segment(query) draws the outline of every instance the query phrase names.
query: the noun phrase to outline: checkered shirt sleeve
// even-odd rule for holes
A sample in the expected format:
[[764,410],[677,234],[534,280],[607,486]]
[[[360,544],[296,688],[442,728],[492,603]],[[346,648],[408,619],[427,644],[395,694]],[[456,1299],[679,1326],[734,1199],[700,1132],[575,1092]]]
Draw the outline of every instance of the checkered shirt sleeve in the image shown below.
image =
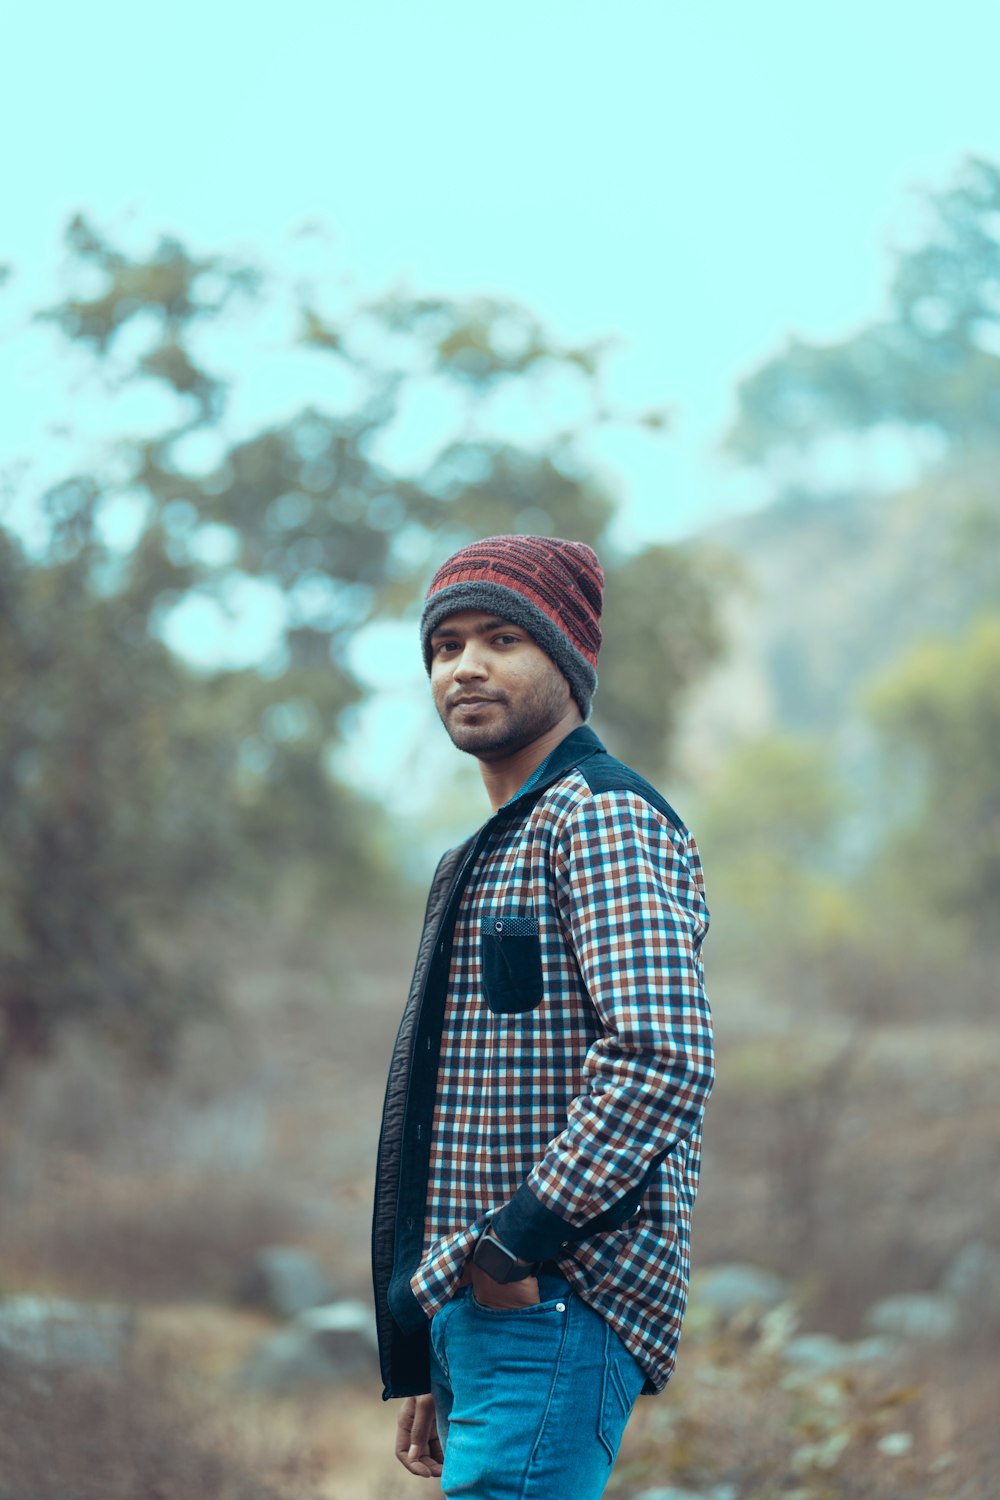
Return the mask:
[[584,1061],[584,1086],[570,1107],[567,1123],[529,1175],[526,1184],[540,1203],[573,1226],[609,1210],[632,1189],[640,1186],[655,1162],[698,1128],[714,1075],[711,1023],[704,991],[700,948],[708,923],[700,865],[692,842],[635,793],[614,792],[591,797],[574,808],[552,853],[558,908],[602,1029]]

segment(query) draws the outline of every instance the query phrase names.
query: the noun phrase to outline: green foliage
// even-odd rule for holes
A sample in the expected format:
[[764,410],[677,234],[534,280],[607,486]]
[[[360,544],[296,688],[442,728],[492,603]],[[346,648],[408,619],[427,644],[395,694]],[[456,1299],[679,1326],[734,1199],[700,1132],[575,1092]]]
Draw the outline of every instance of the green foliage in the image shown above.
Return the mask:
[[983,618],[958,640],[928,642],[913,651],[869,691],[868,707],[882,737],[890,773],[906,790],[899,826],[887,849],[887,874],[928,919],[936,915],[958,924],[979,942],[996,946],[996,914],[1000,906],[1000,775],[996,753],[1000,735],[1000,615]]
[[[192,354],[192,342],[238,298],[261,298],[266,280],[256,268],[215,257],[194,258],[177,242],[165,239],[146,260],[129,260],[82,218],[76,218],[66,236],[72,255],[104,281],[40,314],[105,361],[115,354],[126,328],[153,326],[153,340],[115,372],[119,381],[156,379],[188,401],[177,424],[131,445],[131,463],[116,481],[95,480],[105,496],[117,489],[145,498],[146,521],[116,588],[131,594],[155,624],[190,591],[222,599],[233,578],[258,577],[282,591],[286,616],[282,647],[290,669],[306,669],[334,659],[342,671],[350,640],[374,615],[402,611],[417,602],[432,561],[478,535],[515,531],[564,534],[602,546],[613,512],[612,498],[586,471],[574,446],[579,427],[555,431],[541,448],[519,448],[485,430],[476,418],[499,387],[542,380],[556,370],[573,379],[583,396],[586,425],[612,420],[662,429],[664,413],[612,414],[599,390],[602,345],[562,346],[524,308],[506,300],[385,297],[331,321],[307,298],[299,307],[298,340],[353,381],[354,403],[331,410],[307,407],[286,422],[229,445],[211,473],[191,471],[181,441],[195,429],[216,426],[227,396],[224,382]],[[610,607],[621,616],[630,658],[649,663],[635,701],[617,689],[614,721],[649,720],[635,738],[653,757],[672,732],[675,707],[650,715],[648,684],[657,675],[672,701],[719,647],[710,616],[709,583],[692,562],[660,548],[608,568]],[[389,468],[377,455],[415,390],[432,378],[468,412],[464,435],[439,450],[413,475]],[[656,632],[640,639],[628,614],[647,590]],[[224,537],[229,552],[224,563],[206,562],[206,540]]]
[[606,730],[617,754],[655,780],[668,766],[688,687],[699,680],[721,651],[723,643],[715,606],[716,593],[731,579],[731,570],[713,558],[697,561],[680,547],[652,546],[609,567],[602,629],[604,640],[600,662],[600,689],[595,701],[595,721],[599,729]]
[[[556,345],[540,321],[524,307],[501,298],[478,298],[462,303],[443,298],[405,298],[392,295],[375,303],[372,310],[390,333],[417,334],[427,345],[433,369],[477,388],[488,389],[507,377],[528,375],[550,364],[574,367],[590,379],[598,374],[606,343],[575,347]],[[313,316],[314,339],[330,347],[331,330]],[[342,339],[334,335],[334,346],[343,347]]]
[[985,159],[968,158],[954,186],[930,199],[935,223],[927,243],[900,255],[890,297],[891,316],[838,344],[818,345],[795,339],[742,383],[739,392],[739,416],[727,439],[730,452],[758,463],[780,448],[799,448],[832,431],[865,431],[885,422],[935,432],[948,447],[958,449],[995,441],[1000,405],[1000,168]]
[[[116,380],[155,380],[183,398],[180,420],[151,439],[133,442],[131,467],[116,487],[145,496],[150,514],[129,564],[141,591],[162,608],[168,572],[172,604],[189,588],[210,594],[234,576],[259,577],[280,587],[289,606],[284,646],[295,662],[320,659],[328,646],[340,662],[351,636],[378,612],[411,605],[424,580],[419,532],[435,536],[437,554],[491,531],[537,530],[597,541],[611,520],[612,500],[584,473],[572,450],[573,431],[554,434],[551,448],[530,452],[480,432],[444,447],[415,478],[390,469],[375,455],[415,389],[434,377],[473,413],[503,382],[532,380],[557,367],[571,370],[590,395],[590,421],[603,420],[596,379],[600,350],[556,346],[526,309],[498,299],[467,301],[388,297],[357,309],[335,326],[309,303],[300,308],[299,341],[353,380],[358,397],[349,409],[305,408],[288,421],[230,445],[210,475],[191,471],[178,444],[195,429],[215,426],[224,410],[227,387],[191,350],[236,297],[261,297],[264,278],[256,268],[216,257],[194,258],[176,241],[163,240],[146,260],[129,260],[79,217],[66,236],[71,253],[104,283],[96,293],[71,297],[39,314],[106,362],[116,356],[123,332],[152,326],[153,336],[137,355],[129,344]],[[208,527],[223,527],[232,554],[223,567],[200,562]],[[160,573],[158,592],[149,572]]]
[[858,914],[852,897],[837,874],[837,837],[843,805],[828,752],[811,742],[777,738],[750,743],[736,750],[711,789],[699,815],[699,840],[711,878],[710,893],[720,958],[738,963],[780,993],[795,991],[800,999],[819,989],[823,994],[832,975],[830,960],[857,926]]
[[[833,824],[822,833],[824,796],[793,767],[754,767],[744,751],[713,793],[704,843],[724,960],[770,977],[778,990],[801,998],[819,973],[823,992],[860,1015],[938,1014],[943,996],[969,1010],[995,991],[996,912],[1000,890],[1000,803],[994,751],[1000,719],[996,625],[976,617],[998,609],[996,448],[1000,405],[1000,164],[969,157],[946,190],[931,196],[924,240],[899,253],[886,318],[833,345],[793,341],[744,382],[728,448],[751,464],[803,454],[807,465],[820,440],[892,426],[915,442],[930,433],[939,459],[931,476],[876,506],[853,494],[818,503],[807,491],[759,519],[756,577],[782,595],[782,610],[754,634],[765,645],[767,682],[778,724],[828,731],[850,777],[854,818],[845,819],[842,861]],[[761,773],[766,809],[771,785],[788,816],[756,818],[752,781]]]
[[862,1020],[940,1012],[941,1000],[973,1012],[994,995],[997,952],[996,913],[1000,899],[1000,792],[995,749],[1000,733],[1000,617],[987,615],[955,638],[930,640],[902,656],[871,685],[862,699],[869,723],[877,732],[882,775],[874,765],[853,780],[850,801],[838,784],[832,749],[815,742],[771,739],[737,748],[709,790],[696,822],[710,882],[715,962],[756,990],[792,1001],[796,1013],[836,1010]]
[[202,319],[217,317],[235,294],[253,295],[260,287],[255,269],[226,261],[220,257],[192,258],[178,241],[164,236],[148,259],[131,261],[111,244],[80,214],[67,226],[66,245],[78,263],[102,275],[104,284],[98,295],[73,297],[38,314],[40,320],[54,322],[69,339],[80,343],[102,356],[110,353],[121,331],[135,319],[144,318],[156,328],[152,343],[136,362],[134,373],[162,381],[180,394],[193,396],[204,419],[214,416],[221,383],[195,364],[181,343],[185,331]]
[[192,688],[164,648],[133,618],[127,602],[94,598],[79,560],[31,565],[12,540],[0,534],[0,1035],[4,1065],[43,1050],[64,1023],[84,1017],[157,1058],[163,1055],[183,1010],[200,1002],[203,989],[193,980],[176,986],[176,953],[159,954],[150,938],[168,928],[225,871],[232,843],[214,792],[228,753],[227,743],[191,733]]

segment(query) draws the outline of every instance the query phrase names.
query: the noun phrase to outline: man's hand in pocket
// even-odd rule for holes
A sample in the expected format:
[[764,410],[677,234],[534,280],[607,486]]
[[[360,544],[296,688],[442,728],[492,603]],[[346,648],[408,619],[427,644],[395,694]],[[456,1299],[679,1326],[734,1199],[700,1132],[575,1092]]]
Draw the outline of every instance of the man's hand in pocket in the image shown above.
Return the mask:
[[537,1277],[530,1277],[506,1283],[499,1283],[478,1267],[470,1263],[466,1270],[473,1289],[474,1298],[480,1305],[498,1310],[513,1310],[538,1304],[540,1299]]

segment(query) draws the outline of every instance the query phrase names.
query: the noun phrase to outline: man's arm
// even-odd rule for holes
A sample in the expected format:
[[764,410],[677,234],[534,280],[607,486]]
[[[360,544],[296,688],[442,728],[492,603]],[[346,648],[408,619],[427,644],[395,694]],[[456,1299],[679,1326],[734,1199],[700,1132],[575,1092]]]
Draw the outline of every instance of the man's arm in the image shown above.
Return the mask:
[[629,1217],[659,1160],[686,1141],[699,1122],[714,1078],[711,1023],[703,985],[700,948],[709,921],[694,841],[633,792],[604,792],[581,804],[570,816],[552,857],[560,916],[603,1030],[585,1060],[584,1086],[570,1108],[566,1124],[509,1203],[493,1219],[494,1230],[508,1248],[527,1259],[546,1259],[559,1254],[563,1246]]

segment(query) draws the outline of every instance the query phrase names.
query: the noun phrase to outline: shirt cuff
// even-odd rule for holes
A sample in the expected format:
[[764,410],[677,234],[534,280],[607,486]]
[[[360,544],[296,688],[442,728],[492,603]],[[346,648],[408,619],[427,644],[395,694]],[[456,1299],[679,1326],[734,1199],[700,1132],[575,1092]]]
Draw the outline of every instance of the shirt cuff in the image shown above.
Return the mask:
[[522,1183],[513,1197],[492,1219],[491,1229],[506,1247],[521,1259],[528,1261],[541,1261],[557,1258],[560,1252],[578,1236],[571,1226],[560,1216],[542,1204],[526,1183]]

